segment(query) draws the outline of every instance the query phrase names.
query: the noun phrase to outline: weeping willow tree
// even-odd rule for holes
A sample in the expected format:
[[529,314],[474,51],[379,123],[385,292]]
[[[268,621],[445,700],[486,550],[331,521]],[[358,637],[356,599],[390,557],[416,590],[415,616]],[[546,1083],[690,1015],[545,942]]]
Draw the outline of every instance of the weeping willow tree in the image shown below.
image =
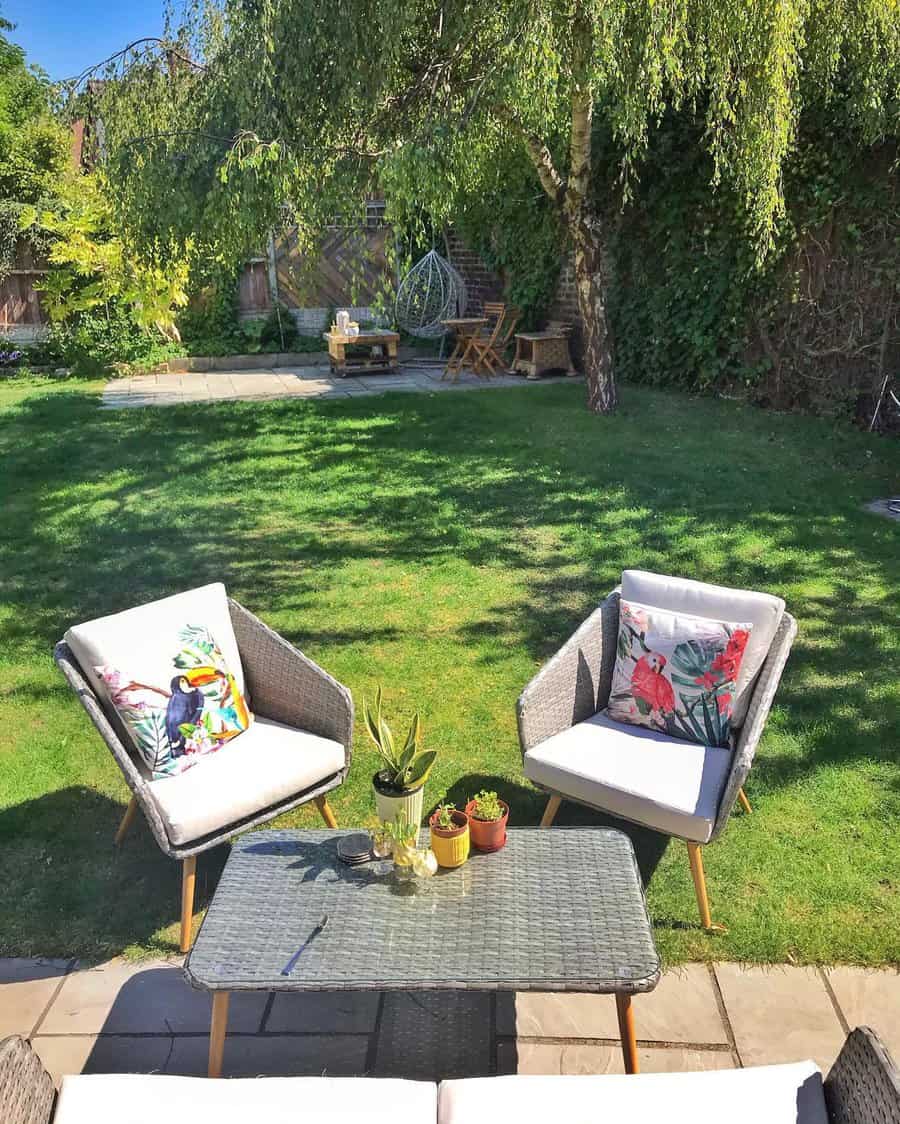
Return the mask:
[[[726,177],[743,195],[761,254],[783,207],[781,173],[805,99],[839,99],[862,144],[871,142],[897,117],[900,34],[898,0],[492,0],[333,0],[209,0],[160,51],[140,52],[103,89],[110,178],[116,186],[123,222],[207,245],[223,256],[244,249],[287,209],[309,234],[336,214],[358,208],[361,194],[375,182],[385,190],[394,215],[450,219],[461,199],[481,189],[514,146],[527,156],[536,188],[549,198],[574,257],[590,409],[610,413],[617,404],[613,344],[607,313],[606,216],[613,199],[597,199],[596,182],[613,183],[620,202],[640,168],[651,128],[668,108],[689,109],[700,119],[716,182]],[[598,113],[617,140],[617,176],[599,167],[592,126]]]

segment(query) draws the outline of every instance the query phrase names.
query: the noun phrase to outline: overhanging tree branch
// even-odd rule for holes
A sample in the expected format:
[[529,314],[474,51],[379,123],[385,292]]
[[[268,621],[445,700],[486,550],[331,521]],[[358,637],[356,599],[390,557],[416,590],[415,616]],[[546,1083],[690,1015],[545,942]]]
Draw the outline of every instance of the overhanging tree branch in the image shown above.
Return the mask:
[[499,115],[516,129],[522,138],[529,156],[534,166],[543,189],[556,206],[562,207],[566,194],[566,183],[556,168],[552,155],[547,145],[534,131],[527,128],[516,113],[510,106],[499,106]]

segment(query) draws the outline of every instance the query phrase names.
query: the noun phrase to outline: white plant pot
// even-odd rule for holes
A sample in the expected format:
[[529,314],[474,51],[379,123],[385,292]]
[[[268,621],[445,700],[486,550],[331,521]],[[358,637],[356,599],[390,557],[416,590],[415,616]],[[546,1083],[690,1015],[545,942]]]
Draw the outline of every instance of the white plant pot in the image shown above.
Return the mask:
[[416,789],[406,793],[395,795],[382,792],[373,784],[376,806],[376,812],[380,821],[394,823],[398,815],[404,813],[407,823],[415,824],[420,830],[423,810],[424,794],[424,783]]

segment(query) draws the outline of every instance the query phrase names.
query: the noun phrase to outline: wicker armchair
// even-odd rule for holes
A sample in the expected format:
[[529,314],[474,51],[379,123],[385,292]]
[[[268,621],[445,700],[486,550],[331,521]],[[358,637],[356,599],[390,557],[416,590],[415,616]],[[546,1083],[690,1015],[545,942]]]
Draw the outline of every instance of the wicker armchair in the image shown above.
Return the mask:
[[[228,598],[228,606],[254,715],[337,743],[343,747],[343,765],[274,803],[263,803],[253,811],[194,838],[173,841],[148,777],[117,717],[106,710],[65,641],[55,645],[55,660],[121,769],[132,796],[115,837],[116,846],[122,843],[139,809],[163,853],[182,862],[182,889],[180,946],[183,953],[190,949],[197,855],[224,842],[240,832],[266,822],[295,807],[314,800],[327,826],[337,826],[325,795],[344,781],[350,766],[354,710],[351,695],[347,689],[233,599]],[[167,785],[178,783],[178,778],[157,782]],[[241,737],[250,738],[253,727]]]
[[[864,1026],[851,1032],[824,1082],[824,1091],[829,1124],[900,1124],[900,1076],[890,1056],[874,1032]],[[18,1036],[0,1041],[0,1119],[5,1124],[50,1124],[55,1104],[55,1095],[53,1083],[30,1044]],[[185,1119],[194,1114],[189,1092],[185,1091]],[[562,1082],[581,1081],[585,1078],[556,1077],[549,1080]],[[148,1075],[145,1092],[157,1078]],[[257,1088],[266,1078],[251,1079]],[[383,1084],[374,1079],[371,1087],[376,1088]],[[308,1093],[309,1085],[303,1085],[304,1093]],[[645,1079],[638,1077],[627,1080],[641,1081]],[[329,1081],[324,1078],[303,1080]]]
[[716,929],[711,920],[701,849],[702,844],[716,840],[724,830],[736,800],[748,813],[752,810],[743,789],[797,629],[795,619],[784,611],[752,689],[743,723],[738,728],[726,778],[714,795],[718,802],[705,839],[679,834],[655,818],[649,801],[647,815],[631,814],[619,807],[587,800],[577,794],[574,773],[571,788],[562,775],[555,785],[542,780],[529,755],[535,747],[597,716],[607,705],[610,695],[619,624],[620,590],[613,591],[521,692],[517,705],[518,728],[526,775],[550,796],[540,825],[550,827],[563,799],[570,799],[680,838],[686,841],[701,921],[706,930]]

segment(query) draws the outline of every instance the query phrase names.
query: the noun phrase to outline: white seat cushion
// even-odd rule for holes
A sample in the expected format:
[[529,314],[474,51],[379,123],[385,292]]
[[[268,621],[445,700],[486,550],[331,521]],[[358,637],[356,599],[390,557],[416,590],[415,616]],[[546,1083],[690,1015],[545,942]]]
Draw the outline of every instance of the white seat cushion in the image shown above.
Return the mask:
[[148,787],[161,815],[172,844],[184,844],[221,829],[305,790],[340,771],[344,767],[345,753],[340,743],[257,716],[253,725],[231,743],[184,773],[150,782]]
[[524,773],[529,779],[560,794],[671,835],[701,843],[709,840],[732,761],[731,750],[675,739],[654,730],[616,723],[603,712],[536,745],[524,755]]
[[677,577],[672,577],[639,570],[625,570],[622,575],[621,594],[623,599],[676,612],[683,612],[720,621],[738,621],[752,623],[752,628],[739,671],[731,722],[734,727],[739,727],[745,718],[755,680],[765,660],[785,609],[785,601],[769,594],[729,588]]
[[314,1119],[332,1124],[389,1124],[435,1124],[437,1091],[432,1083],[393,1079],[311,1077],[228,1079],[223,1080],[161,1075],[125,1075],[70,1075],[63,1080],[53,1124],[185,1124],[192,1121],[214,1124],[250,1124],[259,1120],[269,1124],[297,1124]]
[[821,1074],[812,1061],[793,1064],[719,1071],[635,1075],[569,1076],[507,1076],[442,1082],[438,1096],[438,1124],[466,1124],[487,1120],[512,1120],[519,1124],[546,1124],[547,1120],[576,1124],[697,1124],[697,1120],[726,1121],[730,1124],[828,1124]]

